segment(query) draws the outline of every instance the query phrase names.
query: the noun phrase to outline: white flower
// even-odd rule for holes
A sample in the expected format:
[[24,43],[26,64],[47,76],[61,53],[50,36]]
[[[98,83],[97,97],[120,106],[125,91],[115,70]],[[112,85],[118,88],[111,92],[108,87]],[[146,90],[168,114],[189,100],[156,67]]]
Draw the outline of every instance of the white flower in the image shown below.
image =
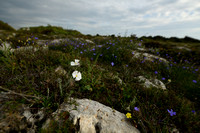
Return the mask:
[[72,74],[73,78],[75,78],[75,81],[78,81],[82,79],[81,73],[77,71],[74,71]]
[[71,65],[72,66],[80,65],[79,62],[78,58],[77,60],[76,58],[74,63],[72,60]]

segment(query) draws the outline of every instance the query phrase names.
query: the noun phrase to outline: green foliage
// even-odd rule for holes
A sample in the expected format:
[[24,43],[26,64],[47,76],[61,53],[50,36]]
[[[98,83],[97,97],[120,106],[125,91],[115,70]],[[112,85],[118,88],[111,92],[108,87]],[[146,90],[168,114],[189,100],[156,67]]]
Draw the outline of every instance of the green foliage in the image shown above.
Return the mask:
[[[129,112],[132,114],[131,123],[142,132],[170,132],[173,128],[177,128],[181,132],[198,132],[200,124],[199,106],[200,104],[200,88],[199,65],[195,64],[184,62],[189,54],[184,53],[178,54],[180,51],[169,49],[163,42],[164,38],[160,36],[155,37],[155,42],[151,40],[153,38],[146,38],[146,42],[140,42],[135,36],[129,37],[114,37],[116,36],[104,37],[99,35],[94,37],[89,35],[87,36],[95,43],[88,43],[82,39],[71,38],[60,43],[48,45],[48,50],[43,49],[39,45],[38,47],[36,38],[45,34],[51,37],[54,35],[71,35],[75,36],[80,34],[73,31],[65,30],[60,27],[50,26],[31,27],[29,32],[20,28],[16,37],[12,39],[14,49],[18,46],[26,46],[28,41],[35,42],[28,44],[39,49],[35,52],[33,49],[20,51],[16,51],[12,53],[0,50],[0,85],[10,89],[15,92],[34,95],[42,97],[43,98],[31,104],[31,108],[45,108],[47,113],[50,114],[55,111],[62,102],[67,102],[69,96],[77,98],[87,98],[95,100],[111,107],[123,113]],[[170,63],[167,65],[157,59],[153,61],[146,61],[143,56],[139,59],[133,58],[132,50],[143,47],[138,45],[148,44],[148,48],[157,43],[160,47],[149,53],[166,58]],[[69,119],[69,113],[63,112],[60,117],[61,123],[54,121],[50,122],[51,127],[47,130],[40,130],[40,132],[76,132],[76,128]],[[167,91],[160,90],[154,87],[147,89],[134,77],[142,75],[147,78],[155,78],[160,80],[166,85]],[[80,71],[83,78],[79,81],[75,81],[72,77],[72,72],[76,70]],[[56,73],[55,70],[59,65],[67,72],[63,75]],[[69,63],[75,59],[80,59],[80,66],[71,66]],[[173,109],[177,114],[171,117],[167,109]],[[139,107],[139,111],[135,111],[135,107]],[[17,102],[26,103],[18,99]],[[171,78],[171,82],[166,81]],[[156,70],[158,73],[154,74]],[[196,111],[194,114],[192,110]]]
[[15,29],[8,24],[0,20],[0,30],[13,31],[17,31]]
[[29,29],[27,28],[21,28],[17,31],[19,32],[27,34],[31,34],[31,33],[35,35],[39,35],[41,36],[42,34],[50,36],[55,35],[58,37],[62,35],[66,36],[67,35],[76,36],[80,36],[82,35],[79,31],[67,29],[67,30],[62,28],[62,27],[47,25],[49,26],[43,26],[33,27],[29,27]]

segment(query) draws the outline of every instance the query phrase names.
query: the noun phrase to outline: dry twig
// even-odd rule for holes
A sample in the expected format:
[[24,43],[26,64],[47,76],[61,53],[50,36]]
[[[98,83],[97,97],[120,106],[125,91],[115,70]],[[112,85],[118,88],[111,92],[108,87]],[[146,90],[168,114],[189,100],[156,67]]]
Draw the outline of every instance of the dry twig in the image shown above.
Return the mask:
[[34,102],[26,97],[32,98],[34,98],[38,100],[42,99],[39,97],[28,95],[20,93],[15,92],[11,90],[4,88],[1,86],[0,85],[0,89],[2,89],[2,90],[10,92],[12,94],[20,96],[27,100],[27,101],[32,102]]

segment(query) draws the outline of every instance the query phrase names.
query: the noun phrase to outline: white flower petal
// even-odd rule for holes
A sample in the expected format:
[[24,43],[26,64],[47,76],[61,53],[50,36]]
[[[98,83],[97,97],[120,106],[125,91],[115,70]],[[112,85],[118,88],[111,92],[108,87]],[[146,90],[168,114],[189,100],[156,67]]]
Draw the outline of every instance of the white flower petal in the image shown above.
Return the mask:
[[75,59],[75,63],[79,63],[79,60],[77,59]]
[[75,62],[71,62],[71,66],[75,66]]
[[74,71],[72,74],[73,78],[76,78],[76,76],[78,72],[79,71]]
[[81,73],[77,71],[75,81],[78,81],[82,79]]

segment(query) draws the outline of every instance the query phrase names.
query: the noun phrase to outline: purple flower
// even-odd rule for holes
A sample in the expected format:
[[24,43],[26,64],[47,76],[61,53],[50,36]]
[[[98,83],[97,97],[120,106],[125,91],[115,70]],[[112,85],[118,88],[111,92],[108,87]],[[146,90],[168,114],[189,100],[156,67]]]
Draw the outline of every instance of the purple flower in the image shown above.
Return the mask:
[[114,57],[117,58],[117,56]]
[[170,114],[170,116],[176,115],[176,112],[173,112],[172,108],[171,111],[167,109],[167,110]]
[[96,55],[96,53],[93,53],[93,55]]
[[81,51],[80,53],[82,54],[84,52]]
[[107,48],[107,49],[108,50],[110,47]]
[[197,83],[197,81],[195,80],[192,81],[195,83]]
[[131,53],[134,54],[134,52]]
[[128,65],[125,66],[128,67]]
[[35,37],[36,41],[38,38],[39,37]]
[[136,111],[139,111],[139,108],[138,107],[134,107],[135,112]]
[[165,80],[164,76],[162,79],[163,80]]
[[94,51],[95,51],[95,48],[91,49]]
[[155,74],[158,74],[157,70],[156,72],[155,70]]
[[198,71],[200,69],[195,69],[195,71]]
[[111,62],[111,65],[114,66],[114,64],[115,63]]
[[100,56],[103,56],[103,54],[100,54]]
[[195,110],[192,110],[192,113],[195,113]]

